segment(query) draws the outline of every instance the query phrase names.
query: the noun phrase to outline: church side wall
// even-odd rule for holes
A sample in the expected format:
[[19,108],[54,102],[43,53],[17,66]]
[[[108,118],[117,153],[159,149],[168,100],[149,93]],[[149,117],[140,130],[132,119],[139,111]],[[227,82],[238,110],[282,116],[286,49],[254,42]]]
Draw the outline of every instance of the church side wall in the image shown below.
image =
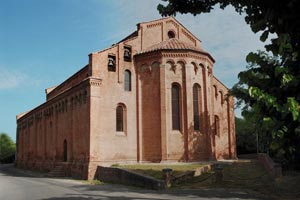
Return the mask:
[[[188,111],[187,115],[188,117],[187,128],[188,138],[187,143],[188,141],[188,159],[191,161],[208,160],[210,156],[210,152],[209,137],[210,132],[208,127],[206,125],[208,116],[207,115],[205,105],[206,107],[205,100],[206,96],[205,92],[207,91],[206,87],[207,87],[206,79],[207,73],[207,69],[205,70],[202,66],[207,65],[207,61],[204,57],[198,60],[194,59],[188,59],[185,66],[186,70],[186,74],[191,78],[186,82],[187,106]],[[195,129],[194,114],[194,87],[198,88],[198,101],[199,123],[199,130]]]
[[[91,104],[90,108],[91,112],[90,116],[91,120],[91,135],[89,178],[92,178],[95,172],[97,165],[109,165],[117,163],[132,162],[137,162],[137,141],[136,96],[136,76],[132,61],[128,62],[123,60],[124,48],[122,43],[102,52],[96,53],[90,55],[90,70],[94,78],[100,80],[99,84],[92,85],[90,98]],[[118,106],[122,106],[124,109],[124,131],[116,131],[116,111]],[[129,70],[131,75],[131,91],[125,91],[124,85],[125,83],[125,70]],[[108,55],[114,55],[116,59],[115,71],[108,71]],[[129,43],[130,46],[135,52],[134,43]]]
[[[87,175],[87,170],[89,142],[89,118],[87,85],[83,84],[79,85],[36,108],[17,120],[17,138],[18,148],[16,165],[19,167],[48,172],[52,170],[55,166],[63,164],[65,167],[65,174],[80,178],[85,178]],[[64,149],[64,140],[66,144]]]
[[236,144],[236,138],[235,121],[234,104],[234,98],[232,97],[230,97],[228,102],[228,117],[229,115],[228,121],[228,125],[230,129],[230,138],[231,138],[229,142],[230,142],[230,148],[231,146],[230,153],[230,158],[233,159],[237,159]]
[[[232,97],[228,99],[226,97],[228,90],[226,87],[215,78],[213,78],[212,82],[213,86],[211,90],[212,92],[211,96],[213,104],[213,115],[212,128],[214,136],[215,150],[215,155],[217,159],[225,159],[234,158],[235,150],[235,141],[234,118],[231,116],[234,116],[233,109],[233,99]],[[216,122],[216,118],[219,120],[219,122]],[[216,126],[215,123],[220,123]]]

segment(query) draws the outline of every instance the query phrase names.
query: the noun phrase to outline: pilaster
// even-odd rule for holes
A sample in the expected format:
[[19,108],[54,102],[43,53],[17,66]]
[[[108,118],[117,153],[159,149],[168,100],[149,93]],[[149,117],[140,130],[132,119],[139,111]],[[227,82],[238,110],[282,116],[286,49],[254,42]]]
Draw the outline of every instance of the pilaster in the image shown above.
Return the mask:
[[168,133],[167,132],[166,122],[167,118],[166,114],[167,110],[167,99],[166,94],[167,90],[166,85],[166,68],[164,64],[161,64],[160,67],[160,102],[161,128],[161,147],[162,161],[166,161],[168,158],[167,156],[168,152],[168,148],[167,150],[168,145],[167,136]]

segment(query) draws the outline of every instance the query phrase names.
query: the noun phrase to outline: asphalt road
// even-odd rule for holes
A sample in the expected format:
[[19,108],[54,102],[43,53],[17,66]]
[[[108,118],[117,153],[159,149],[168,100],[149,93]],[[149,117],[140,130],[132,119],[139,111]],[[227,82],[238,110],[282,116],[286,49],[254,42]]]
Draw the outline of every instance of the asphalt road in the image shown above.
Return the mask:
[[216,200],[220,199],[249,200],[256,200],[271,199],[260,197],[250,192],[237,190],[219,189],[184,190],[177,190],[159,191],[147,190],[139,188],[111,184],[93,185],[88,184],[82,181],[66,179],[60,179],[46,178],[41,175],[22,170],[16,169],[11,165],[0,165],[0,200],[125,200],[132,199],[139,200],[166,199],[182,199],[186,200],[193,199],[203,199]]

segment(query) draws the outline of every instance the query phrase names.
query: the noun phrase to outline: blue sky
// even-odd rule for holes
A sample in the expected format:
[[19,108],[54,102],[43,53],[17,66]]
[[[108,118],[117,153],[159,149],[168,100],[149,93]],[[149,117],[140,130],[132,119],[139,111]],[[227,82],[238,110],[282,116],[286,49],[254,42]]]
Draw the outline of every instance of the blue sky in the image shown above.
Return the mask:
[[[87,64],[89,53],[108,47],[122,39],[136,29],[136,23],[148,21],[160,18],[155,6],[162,1],[156,0],[25,0],[1,0],[0,5],[0,114],[0,132],[8,133],[15,141],[16,127],[15,115],[30,110],[45,101],[45,88],[57,85]],[[249,27],[244,21],[243,17],[238,15],[233,8],[227,8],[223,11],[216,7],[213,12],[195,17],[191,15],[177,15],[176,18],[187,28],[202,41],[202,47],[211,53],[215,60],[214,73],[227,87],[232,87],[237,81],[237,74],[246,67],[245,57],[248,52],[263,48],[263,44],[259,40],[259,36],[252,33]]]

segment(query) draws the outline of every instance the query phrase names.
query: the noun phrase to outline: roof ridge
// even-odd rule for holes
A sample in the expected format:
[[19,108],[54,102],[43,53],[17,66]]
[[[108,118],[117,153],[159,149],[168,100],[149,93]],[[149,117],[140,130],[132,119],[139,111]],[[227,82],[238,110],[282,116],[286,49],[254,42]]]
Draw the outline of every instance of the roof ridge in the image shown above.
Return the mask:
[[179,49],[190,49],[198,51],[204,51],[202,48],[195,46],[192,45],[177,38],[170,38],[170,39],[162,41],[156,44],[152,45],[149,47],[139,52],[138,54],[154,51],[158,50],[169,49],[174,49],[172,50]]
[[175,19],[175,17],[171,16],[167,16],[169,17],[164,17],[152,20],[148,21],[146,21],[138,23],[139,24],[154,23],[160,21],[162,21],[168,19]]

